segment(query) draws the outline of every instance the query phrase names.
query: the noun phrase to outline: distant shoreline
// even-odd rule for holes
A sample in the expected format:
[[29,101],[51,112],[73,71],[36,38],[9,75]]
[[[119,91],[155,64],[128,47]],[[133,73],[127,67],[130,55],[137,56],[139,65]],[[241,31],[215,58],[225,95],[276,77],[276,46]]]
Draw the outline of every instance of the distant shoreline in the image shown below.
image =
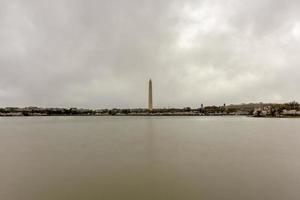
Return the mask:
[[153,108],[155,109],[137,108],[121,109],[117,108],[109,109],[95,109],[73,108],[52,108],[30,107],[18,108],[20,107],[10,107],[0,108],[0,117],[20,117],[33,116],[37,117],[42,116],[245,116],[252,117],[275,118],[300,118],[300,107],[299,103],[295,102],[291,102],[289,103],[280,104],[270,103],[254,103],[233,105],[211,106],[205,106],[204,107],[202,103],[200,108],[192,108],[188,107],[180,108]]
[[280,118],[284,119],[293,118],[300,118],[300,116],[262,116],[244,115],[205,115],[185,114],[140,114],[136,115],[132,114],[128,115],[85,115],[80,114],[76,115],[26,115],[28,116],[22,115],[0,115],[0,118],[21,118],[40,117],[40,118],[47,117],[240,117],[259,118]]

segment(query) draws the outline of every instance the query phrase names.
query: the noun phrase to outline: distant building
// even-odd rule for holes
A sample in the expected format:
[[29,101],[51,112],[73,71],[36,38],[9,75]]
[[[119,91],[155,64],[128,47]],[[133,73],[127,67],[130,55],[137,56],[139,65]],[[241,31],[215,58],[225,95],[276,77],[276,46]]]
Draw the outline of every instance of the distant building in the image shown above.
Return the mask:
[[150,78],[149,83],[149,89],[148,93],[149,91],[148,96],[148,110],[151,111],[153,110],[153,103],[152,88],[152,81]]
[[204,106],[205,105],[201,104],[200,111],[202,114],[204,111]]

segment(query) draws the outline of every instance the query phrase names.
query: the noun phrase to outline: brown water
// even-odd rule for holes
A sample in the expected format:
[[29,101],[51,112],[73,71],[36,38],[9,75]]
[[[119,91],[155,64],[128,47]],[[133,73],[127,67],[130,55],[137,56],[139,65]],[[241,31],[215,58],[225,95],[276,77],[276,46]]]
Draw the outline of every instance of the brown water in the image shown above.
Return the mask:
[[0,200],[75,200],[99,199],[108,200],[208,200],[300,200],[300,119],[261,119],[242,117],[43,117],[31,118],[0,118]]

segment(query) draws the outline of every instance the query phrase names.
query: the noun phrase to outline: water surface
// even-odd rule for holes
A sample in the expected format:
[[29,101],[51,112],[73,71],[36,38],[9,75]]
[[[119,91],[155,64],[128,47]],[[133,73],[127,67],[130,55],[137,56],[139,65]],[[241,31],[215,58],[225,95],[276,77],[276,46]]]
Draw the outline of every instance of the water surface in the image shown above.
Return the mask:
[[300,119],[262,119],[243,117],[25,117],[18,118],[0,118],[0,200],[64,200],[68,199],[77,200],[81,199],[126,200],[197,200],[201,199],[210,200],[220,199],[225,200],[300,200]]

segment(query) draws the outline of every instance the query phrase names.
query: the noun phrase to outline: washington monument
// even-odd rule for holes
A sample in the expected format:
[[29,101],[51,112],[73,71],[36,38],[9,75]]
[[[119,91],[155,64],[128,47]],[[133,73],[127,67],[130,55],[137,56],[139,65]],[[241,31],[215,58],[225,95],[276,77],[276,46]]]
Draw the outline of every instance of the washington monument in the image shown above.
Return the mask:
[[152,82],[150,78],[149,83],[149,87],[148,102],[148,107],[149,111],[152,111],[153,109],[153,104],[152,89]]

